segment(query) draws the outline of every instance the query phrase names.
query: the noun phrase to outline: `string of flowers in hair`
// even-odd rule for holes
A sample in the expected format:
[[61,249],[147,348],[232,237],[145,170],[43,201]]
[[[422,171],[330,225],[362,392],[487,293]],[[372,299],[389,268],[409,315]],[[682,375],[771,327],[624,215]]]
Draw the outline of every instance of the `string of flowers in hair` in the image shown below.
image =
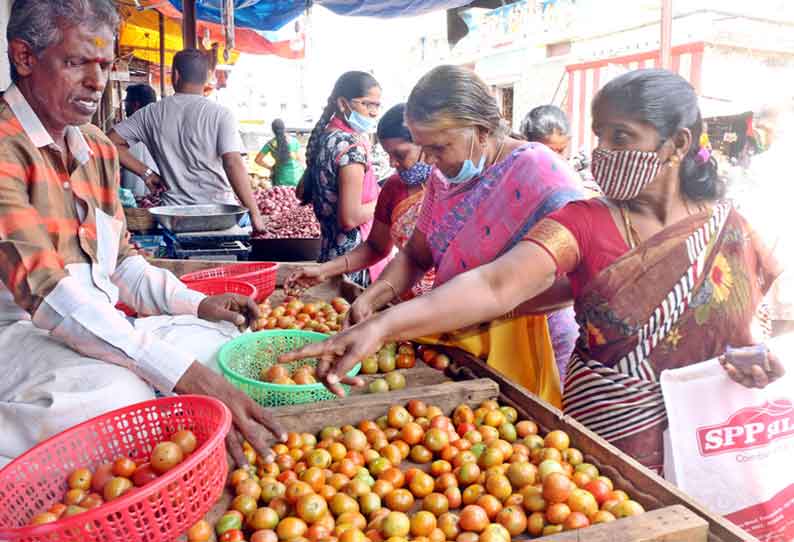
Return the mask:
[[712,154],[710,149],[706,146],[701,146],[696,155],[696,159],[699,164],[703,164],[707,163],[710,159]]

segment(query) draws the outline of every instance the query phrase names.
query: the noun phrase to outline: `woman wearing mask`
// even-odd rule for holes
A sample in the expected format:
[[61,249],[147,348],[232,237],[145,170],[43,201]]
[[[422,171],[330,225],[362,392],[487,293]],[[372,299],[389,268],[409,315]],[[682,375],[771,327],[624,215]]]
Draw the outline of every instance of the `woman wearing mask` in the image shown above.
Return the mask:
[[[354,302],[349,317],[352,323],[364,320],[391,301],[407,292],[431,267],[436,269],[435,288],[461,273],[489,262],[511,247],[540,218],[579,196],[576,175],[565,162],[543,145],[526,142],[508,137],[498,106],[487,85],[468,69],[442,65],[425,75],[413,90],[406,107],[406,123],[416,144],[421,146],[426,160],[436,171],[428,182],[416,229],[408,242],[377,281]],[[501,313],[496,320],[479,328],[434,338],[458,346],[480,357],[515,381],[554,404],[560,403],[560,381],[545,316],[507,317]]]
[[[379,189],[371,163],[371,147],[368,134],[374,131],[380,107],[381,89],[374,77],[364,72],[352,71],[344,74],[337,80],[326,106],[310,137],[307,147],[307,168],[297,190],[298,196],[306,203],[312,203],[315,214],[321,226],[322,246],[318,262],[323,263],[349,253],[368,237],[371,230]],[[367,269],[347,273],[348,278],[363,286],[367,286],[372,278],[377,277],[384,264],[376,264]]]
[[[405,245],[413,232],[424,195],[424,188],[432,168],[422,160],[421,148],[413,142],[404,121],[405,104],[398,104],[385,113],[378,123],[377,134],[381,145],[388,154],[391,166],[396,169],[396,173],[387,179],[378,198],[372,231],[366,241],[350,252],[325,263],[297,270],[287,279],[286,288],[307,288],[339,275],[365,269],[388,258],[395,246],[400,249]],[[412,288],[411,295],[418,295],[431,289],[434,275],[431,270]]]
[[385,340],[406,339],[486,320],[546,291],[561,274],[569,278],[581,335],[569,365],[563,403],[565,411],[645,465],[657,469],[663,464],[662,434],[667,420],[659,379],[660,372],[721,356],[728,375],[747,386],[762,386],[784,373],[778,359],[769,352],[763,362],[739,363],[742,358],[726,351],[729,346],[756,345],[754,313],[781,269],[752,230],[728,202],[718,200],[724,190],[712,156],[698,144],[703,124],[692,85],[676,74],[662,70],[638,70],[609,81],[593,101],[593,126],[600,143],[593,156],[593,173],[607,197],[574,202],[538,222],[515,247],[490,264],[466,273],[427,295],[384,312],[316,347],[304,349],[298,356],[343,352],[330,369],[326,363],[319,374],[327,382],[336,382],[346,369]]
[[[300,144],[295,137],[287,135],[283,120],[275,119],[271,125],[274,136],[260,151],[255,159],[256,164],[272,171],[272,183],[276,186],[296,186],[302,177],[304,168],[300,158]],[[267,161],[269,156],[273,160],[270,166]]]

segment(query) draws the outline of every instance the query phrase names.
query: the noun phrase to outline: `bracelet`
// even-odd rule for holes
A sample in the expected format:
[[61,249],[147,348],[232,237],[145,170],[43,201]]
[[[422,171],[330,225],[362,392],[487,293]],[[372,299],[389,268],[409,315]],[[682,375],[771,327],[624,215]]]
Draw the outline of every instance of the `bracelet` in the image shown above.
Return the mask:
[[393,298],[395,298],[399,297],[399,295],[396,289],[392,283],[387,280],[383,278],[378,279],[384,283],[392,290],[393,294]]
[[343,256],[344,256],[345,265],[345,269],[344,273],[349,273],[350,269],[348,255],[346,252]]

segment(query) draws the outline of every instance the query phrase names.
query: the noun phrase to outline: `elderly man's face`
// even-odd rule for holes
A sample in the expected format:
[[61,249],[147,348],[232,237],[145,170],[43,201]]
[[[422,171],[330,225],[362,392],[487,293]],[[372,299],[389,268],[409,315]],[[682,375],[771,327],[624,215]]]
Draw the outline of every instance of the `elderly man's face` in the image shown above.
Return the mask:
[[62,29],[62,40],[31,59],[27,65],[16,64],[20,76],[24,79],[33,98],[31,105],[48,130],[60,130],[70,125],[81,125],[89,122],[96,111],[107,82],[114,55],[112,29],[105,27],[94,29],[73,26]]

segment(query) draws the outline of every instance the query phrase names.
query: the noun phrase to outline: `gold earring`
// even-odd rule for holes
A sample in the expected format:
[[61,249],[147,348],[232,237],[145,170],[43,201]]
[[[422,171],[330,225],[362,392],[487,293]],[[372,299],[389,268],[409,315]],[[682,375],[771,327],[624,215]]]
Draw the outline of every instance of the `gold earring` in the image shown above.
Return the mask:
[[680,158],[676,155],[672,155],[668,163],[670,168],[678,165],[680,161]]

